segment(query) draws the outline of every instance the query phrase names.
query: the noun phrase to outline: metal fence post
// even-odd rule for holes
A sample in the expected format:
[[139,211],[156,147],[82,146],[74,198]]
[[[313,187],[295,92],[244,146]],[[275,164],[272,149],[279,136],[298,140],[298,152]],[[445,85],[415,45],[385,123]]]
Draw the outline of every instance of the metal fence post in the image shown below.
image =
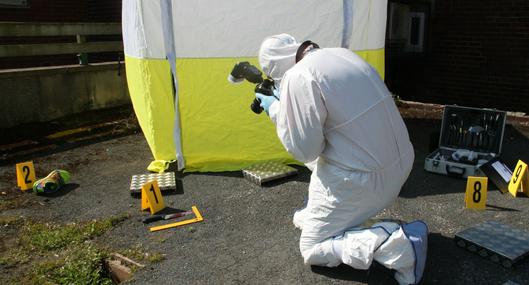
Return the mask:
[[[88,54],[86,53],[78,53],[77,56],[79,60],[79,64],[82,65],[88,65]],[[85,43],[86,43],[86,37],[82,35],[76,35],[77,41],[78,44]]]

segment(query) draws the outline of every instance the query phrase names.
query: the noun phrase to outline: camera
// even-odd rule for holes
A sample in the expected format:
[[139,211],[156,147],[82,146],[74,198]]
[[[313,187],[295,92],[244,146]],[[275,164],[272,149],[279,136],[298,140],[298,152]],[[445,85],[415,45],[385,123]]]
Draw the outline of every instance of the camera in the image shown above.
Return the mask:
[[[260,93],[269,96],[273,96],[274,81],[272,79],[268,78],[263,79],[262,73],[259,69],[252,65],[248,62],[238,62],[234,67],[228,77],[228,81],[235,84],[243,82],[245,79],[250,82],[256,84],[255,91],[256,93]],[[259,115],[263,110],[260,106],[260,99],[255,98],[250,107],[253,112]]]

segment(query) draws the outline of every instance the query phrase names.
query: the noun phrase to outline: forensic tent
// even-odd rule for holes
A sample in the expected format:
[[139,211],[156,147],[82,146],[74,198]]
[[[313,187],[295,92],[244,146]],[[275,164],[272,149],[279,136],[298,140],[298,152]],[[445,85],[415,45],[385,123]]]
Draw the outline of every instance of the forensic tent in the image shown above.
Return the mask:
[[147,169],[162,173],[171,162],[177,161],[178,169],[188,171],[226,171],[237,170],[264,161],[275,161],[285,163],[297,163],[284,149],[276,135],[274,126],[265,113],[257,115],[250,110],[250,105],[254,98],[255,85],[248,82],[236,85],[229,83],[227,77],[237,62],[247,61],[259,68],[257,55],[260,44],[265,37],[276,34],[285,33],[291,34],[300,42],[309,39],[323,47],[344,47],[352,49],[369,62],[383,77],[384,67],[384,47],[386,20],[387,0],[233,0],[229,1],[207,0],[123,0],[122,16],[126,71],[129,91],[136,115],[154,158]]

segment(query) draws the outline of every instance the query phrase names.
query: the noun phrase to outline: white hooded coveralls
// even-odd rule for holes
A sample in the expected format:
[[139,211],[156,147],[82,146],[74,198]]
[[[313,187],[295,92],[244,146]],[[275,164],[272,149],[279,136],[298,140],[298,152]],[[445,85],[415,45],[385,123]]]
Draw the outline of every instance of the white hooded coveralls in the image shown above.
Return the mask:
[[[376,71],[366,62],[350,50],[339,48],[314,49],[295,65],[293,57],[296,49],[285,34],[269,38],[264,41],[259,53],[260,64],[264,71],[275,70],[275,76],[283,74],[280,85],[280,99],[270,106],[269,115],[276,126],[279,139],[287,150],[298,160],[305,163],[316,161],[310,181],[308,202],[305,208],[295,213],[294,224],[301,229],[300,250],[307,265],[336,266],[343,262],[358,269],[367,269],[374,259],[387,267],[397,270],[397,279],[401,284],[414,283],[410,273],[414,263],[413,251],[409,242],[398,226],[391,224],[364,230],[351,230],[393,203],[398,195],[411,170],[414,159],[414,152],[406,127],[388,90]],[[288,45],[280,44],[286,38]],[[336,250],[337,239],[340,249]]]

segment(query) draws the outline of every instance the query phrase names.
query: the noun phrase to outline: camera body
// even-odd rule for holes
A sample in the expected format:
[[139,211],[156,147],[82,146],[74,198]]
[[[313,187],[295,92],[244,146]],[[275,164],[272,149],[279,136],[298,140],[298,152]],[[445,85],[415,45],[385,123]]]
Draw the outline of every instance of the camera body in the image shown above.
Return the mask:
[[[274,81],[272,79],[266,78],[260,83],[256,85],[255,89],[255,93],[260,93],[264,95],[271,96],[273,96]],[[253,112],[257,114],[260,114],[263,110],[264,109],[260,107],[261,102],[259,99],[255,98],[253,102],[251,103],[250,107]]]
[[[246,62],[238,62],[234,67],[228,77],[228,81],[232,83],[242,83],[245,79],[252,83],[256,84],[254,92],[269,96],[273,96],[274,81],[269,78],[262,79],[262,72],[254,66]],[[264,110],[260,106],[260,99],[255,98],[251,104],[250,107],[253,112],[259,114]]]

